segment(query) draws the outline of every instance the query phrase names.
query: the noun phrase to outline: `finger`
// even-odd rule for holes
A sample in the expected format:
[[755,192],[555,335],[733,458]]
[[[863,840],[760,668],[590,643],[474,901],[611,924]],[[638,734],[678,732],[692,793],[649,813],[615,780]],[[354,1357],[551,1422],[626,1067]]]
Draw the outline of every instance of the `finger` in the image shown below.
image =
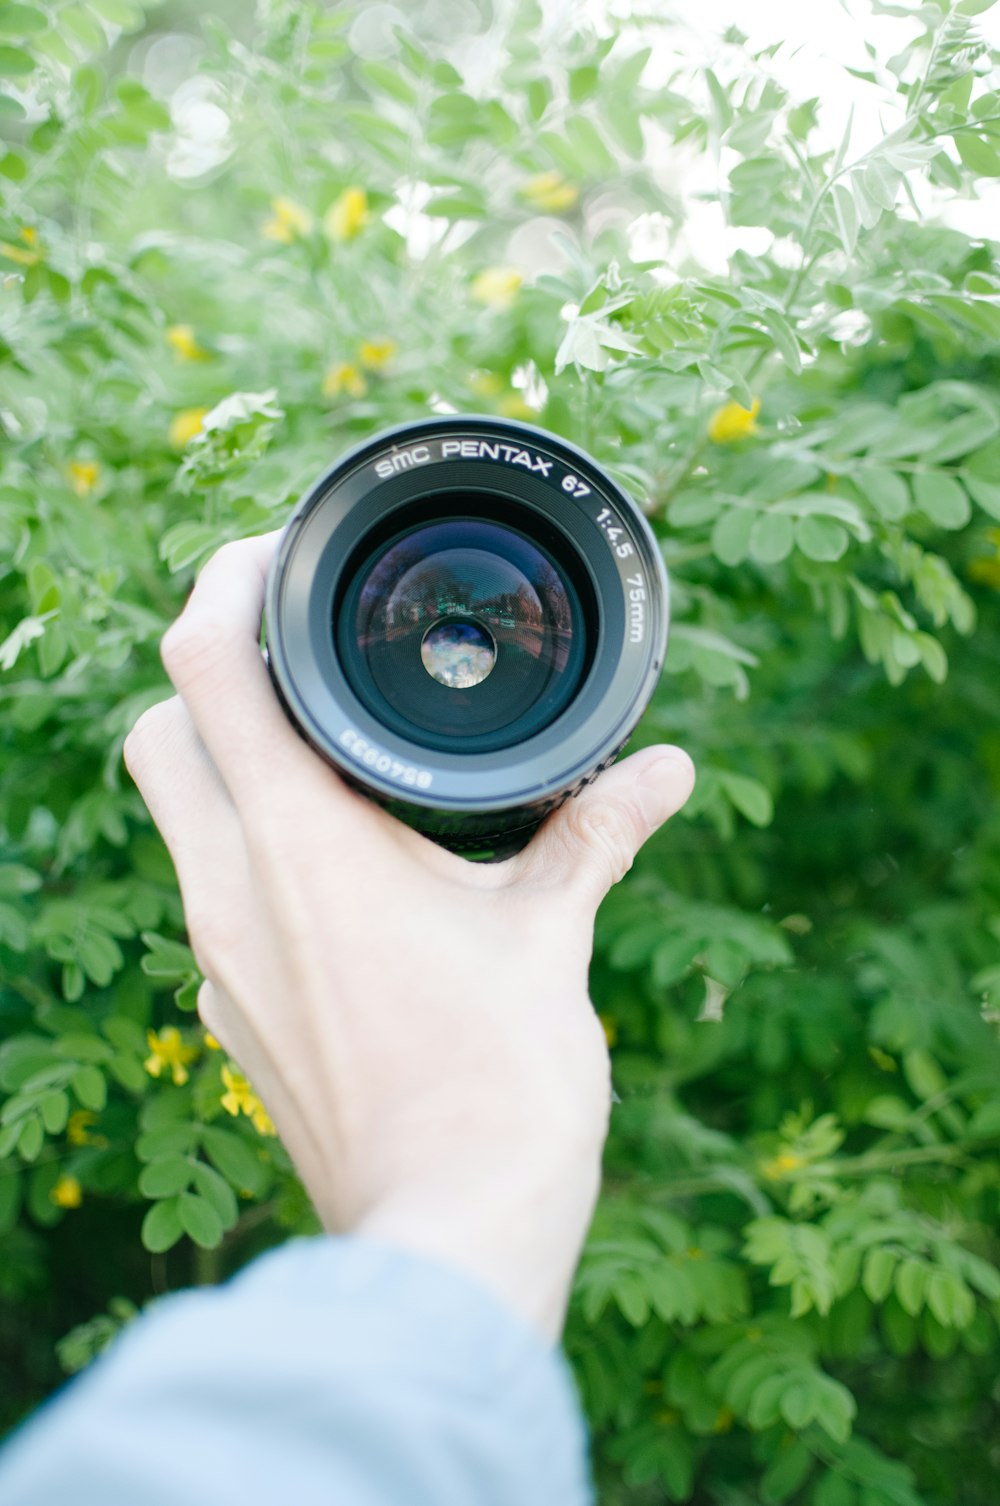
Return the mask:
[[662,824],[683,807],[693,788],[695,773],[691,758],[679,748],[661,746],[636,753],[605,772],[576,799],[570,800],[546,820],[526,850],[513,860],[516,879],[540,882],[584,898],[596,907],[607,891],[625,875],[642,845]]
[[[271,808],[276,797],[306,777],[314,777],[320,762],[293,730],[276,697],[258,644],[267,574],[280,535],[273,533],[224,545],[205,565],[183,612],[164,636],[161,649],[164,665],[238,809]],[[340,783],[331,773],[329,783],[334,792]]]
[[247,867],[239,819],[227,791],[194,726],[183,701],[177,695],[146,710],[129,733],[123,747],[124,760],[162,836],[175,866],[190,930],[197,930],[191,919],[224,902],[225,891]]

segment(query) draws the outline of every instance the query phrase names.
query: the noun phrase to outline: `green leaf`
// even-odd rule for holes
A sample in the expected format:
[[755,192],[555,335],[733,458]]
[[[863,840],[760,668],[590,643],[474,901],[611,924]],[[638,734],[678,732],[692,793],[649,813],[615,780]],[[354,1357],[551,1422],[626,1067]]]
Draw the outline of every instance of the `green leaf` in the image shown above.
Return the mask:
[[884,1247],[875,1246],[866,1254],[862,1277],[862,1289],[872,1302],[878,1304],[885,1299],[892,1287],[892,1278],[897,1262],[897,1257],[894,1252]]
[[825,517],[812,515],[799,518],[795,525],[795,541],[800,551],[809,558],[818,561],[833,561],[838,559],[846,552],[849,540],[847,532],[840,523]]
[[786,558],[791,552],[794,545],[794,528],[792,519],[785,514],[763,513],[756,517],[750,537],[750,555],[760,563],[776,563]]
[[139,1136],[135,1146],[136,1153],[140,1160],[150,1162],[186,1154],[193,1147],[195,1127],[192,1123],[171,1123],[149,1129]]
[[238,1206],[236,1197],[230,1184],[220,1173],[202,1162],[198,1162],[194,1168],[194,1181],[196,1189],[214,1209],[224,1229],[232,1228],[238,1220]]
[[894,471],[873,466],[864,466],[851,476],[859,490],[885,521],[897,521],[904,517],[911,507],[909,490],[904,476]]
[[261,1159],[259,1151],[242,1138],[239,1134],[212,1126],[203,1126],[200,1131],[201,1143],[208,1158],[237,1191],[246,1190],[257,1196],[266,1188],[269,1177],[268,1167]]
[[160,1199],[178,1194],[188,1188],[193,1176],[194,1164],[188,1157],[177,1155],[173,1155],[152,1161],[141,1170],[138,1184],[139,1190],[145,1198]]
[[24,76],[33,71],[36,65],[35,60],[29,53],[21,49],[5,45],[0,45],[0,76],[17,77]]
[[24,1160],[30,1162],[36,1159],[41,1150],[44,1138],[43,1124],[39,1115],[33,1114],[25,1120],[19,1132],[17,1142],[19,1153]]
[[360,64],[359,70],[363,77],[378,91],[407,105],[414,105],[418,98],[416,90],[397,70],[383,63],[373,60],[366,60]]
[[929,518],[943,528],[956,529],[966,526],[971,516],[971,509],[968,497],[959,482],[948,473],[918,471],[914,478],[914,497],[917,507]]
[[142,1223],[140,1236],[143,1246],[153,1253],[163,1253],[178,1242],[184,1233],[179,1214],[179,1199],[175,1196],[155,1203],[147,1212]]
[[801,353],[798,341],[788,321],[776,310],[765,308],[759,316],[770,334],[776,349],[784,362],[795,375],[800,375],[802,370]]
[[760,827],[768,826],[774,818],[773,801],[769,791],[759,780],[730,771],[718,771],[719,782],[734,806],[753,824]]
[[907,1257],[901,1263],[897,1271],[894,1284],[897,1297],[905,1312],[912,1316],[916,1315],[923,1306],[930,1268],[925,1261],[914,1257]]
[[0,35],[25,35],[45,30],[48,24],[45,15],[33,6],[17,3],[0,4]]
[[993,481],[974,473],[969,469],[965,469],[958,474],[973,500],[991,517],[1000,522],[1000,481]]
[[223,1232],[222,1222],[213,1206],[205,1199],[199,1195],[183,1192],[176,1201],[180,1224],[184,1232],[191,1238],[193,1242],[203,1248],[215,1248],[221,1243]]
[[45,1130],[49,1135],[56,1135],[61,1133],[65,1127],[69,1114],[69,1108],[70,1102],[67,1094],[61,1090],[55,1090],[45,1095],[40,1101],[39,1106]]
[[748,508],[732,507],[719,517],[713,529],[711,541],[713,552],[723,565],[734,567],[745,560],[749,551],[751,535],[757,516],[756,511]]
[[107,1092],[105,1077],[97,1067],[92,1065],[82,1065],[74,1072],[70,1082],[75,1095],[84,1108],[97,1112],[105,1107]]

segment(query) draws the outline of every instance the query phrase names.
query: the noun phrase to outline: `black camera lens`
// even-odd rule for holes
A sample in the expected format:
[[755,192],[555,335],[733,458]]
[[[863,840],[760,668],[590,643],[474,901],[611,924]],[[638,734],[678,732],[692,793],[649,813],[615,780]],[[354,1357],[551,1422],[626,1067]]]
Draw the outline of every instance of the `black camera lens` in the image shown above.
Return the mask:
[[453,850],[477,857],[502,857],[522,847],[544,816],[613,761],[648,702],[664,657],[668,590],[659,551],[643,517],[616,484],[576,447],[529,425],[483,417],[434,418],[382,433],[340,460],[305,497],[288,525],[272,566],[267,595],[266,637],[271,675],[289,716],[305,738],[348,779],[416,828]]

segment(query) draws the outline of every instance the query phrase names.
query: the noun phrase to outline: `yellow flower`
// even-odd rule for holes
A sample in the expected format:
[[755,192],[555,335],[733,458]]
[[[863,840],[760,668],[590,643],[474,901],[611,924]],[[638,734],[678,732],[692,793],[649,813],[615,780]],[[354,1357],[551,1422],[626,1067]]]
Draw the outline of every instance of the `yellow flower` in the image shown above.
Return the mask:
[[0,252],[10,260],[25,266],[31,266],[38,263],[43,259],[44,253],[39,242],[37,232],[33,227],[23,227],[20,233],[21,239],[28,248],[5,242],[0,242]]
[[477,396],[486,398],[496,396],[502,389],[502,380],[498,374],[484,370],[473,372],[469,378],[469,387]]
[[177,324],[167,327],[165,339],[179,361],[199,361],[207,359],[209,353],[199,345],[194,333],[194,327],[189,324]]
[[90,1134],[90,1126],[96,1122],[98,1116],[94,1112],[81,1109],[75,1111],[70,1114],[67,1122],[66,1133],[69,1144],[76,1146],[81,1146],[89,1144],[107,1146],[107,1141],[104,1136]]
[[765,1177],[770,1180],[779,1180],[789,1173],[799,1168],[805,1164],[804,1159],[796,1153],[788,1151],[782,1151],[774,1158],[762,1164],[761,1169]]
[[967,570],[969,578],[978,583],[990,586],[1000,591],[1000,529],[989,529],[985,535],[996,551],[994,557],[986,556],[975,557],[969,564]]
[[312,216],[303,206],[288,197],[279,196],[271,200],[272,217],[265,222],[261,228],[261,232],[265,238],[285,244],[290,244],[297,238],[308,233],[312,225]]
[[222,1068],[221,1077],[227,1092],[221,1097],[221,1105],[232,1116],[238,1116],[241,1111],[249,1118],[259,1134],[273,1137],[276,1133],[275,1126],[245,1076],[227,1066]]
[[520,393],[515,391],[509,393],[502,397],[497,405],[498,412],[503,416],[510,418],[528,421],[537,421],[538,415],[536,411],[532,409]]
[[349,185],[329,207],[324,217],[324,227],[330,238],[336,242],[348,241],[356,237],[366,225],[370,218],[366,192],[363,188]]
[[389,338],[384,339],[364,341],[358,346],[358,357],[362,366],[369,370],[376,371],[382,370],[389,365],[397,353],[398,347],[397,342]]
[[345,392],[351,397],[358,398],[363,397],[367,390],[367,382],[358,367],[348,362],[341,362],[330,366],[325,374],[322,386],[323,395],[328,398],[333,398]]
[[219,1042],[210,1032],[206,1031],[203,1038],[205,1047],[211,1050],[218,1051],[222,1049]]
[[599,1017],[609,1049],[613,1047],[617,1040],[617,1024],[613,1016],[605,1014],[600,1014]]
[[520,192],[535,208],[548,212],[559,213],[572,208],[579,198],[579,189],[563,177],[556,169],[535,174],[521,185]]
[[68,464],[67,471],[72,486],[78,497],[84,497],[90,494],[95,488],[98,482],[100,474],[100,464],[95,461],[75,461]]
[[496,266],[484,269],[473,280],[471,286],[472,297],[489,308],[506,309],[512,305],[523,280],[521,272],[513,268]]
[[755,421],[760,411],[761,403],[759,397],[754,397],[750,410],[735,402],[726,403],[713,414],[709,424],[708,433],[712,442],[719,444],[734,443],[755,432],[757,427]]
[[168,432],[169,441],[174,448],[183,449],[201,432],[204,418],[210,410],[205,406],[182,410],[176,414],[170,425]]
[[82,1191],[80,1183],[75,1177],[67,1175],[61,1175],[48,1194],[51,1202],[60,1207],[70,1209],[79,1207],[82,1202]]
[[196,1058],[198,1053],[195,1047],[185,1045],[177,1026],[167,1026],[158,1033],[147,1029],[147,1041],[152,1054],[143,1063],[148,1074],[158,1078],[165,1067],[170,1070],[175,1085],[182,1086],[188,1079],[187,1064]]

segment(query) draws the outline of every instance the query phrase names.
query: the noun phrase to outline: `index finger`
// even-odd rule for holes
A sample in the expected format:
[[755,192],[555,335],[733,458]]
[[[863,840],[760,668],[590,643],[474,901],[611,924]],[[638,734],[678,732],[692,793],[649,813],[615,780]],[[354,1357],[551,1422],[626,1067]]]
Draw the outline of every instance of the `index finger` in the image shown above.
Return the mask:
[[[226,544],[205,564],[183,611],[163,637],[160,656],[238,810],[274,806],[283,789],[295,788],[306,775],[316,776],[318,757],[295,732],[281,708],[266,667],[259,642],[267,576],[280,536],[280,531]],[[346,788],[333,778],[330,786],[343,790],[345,809],[351,805]]]

